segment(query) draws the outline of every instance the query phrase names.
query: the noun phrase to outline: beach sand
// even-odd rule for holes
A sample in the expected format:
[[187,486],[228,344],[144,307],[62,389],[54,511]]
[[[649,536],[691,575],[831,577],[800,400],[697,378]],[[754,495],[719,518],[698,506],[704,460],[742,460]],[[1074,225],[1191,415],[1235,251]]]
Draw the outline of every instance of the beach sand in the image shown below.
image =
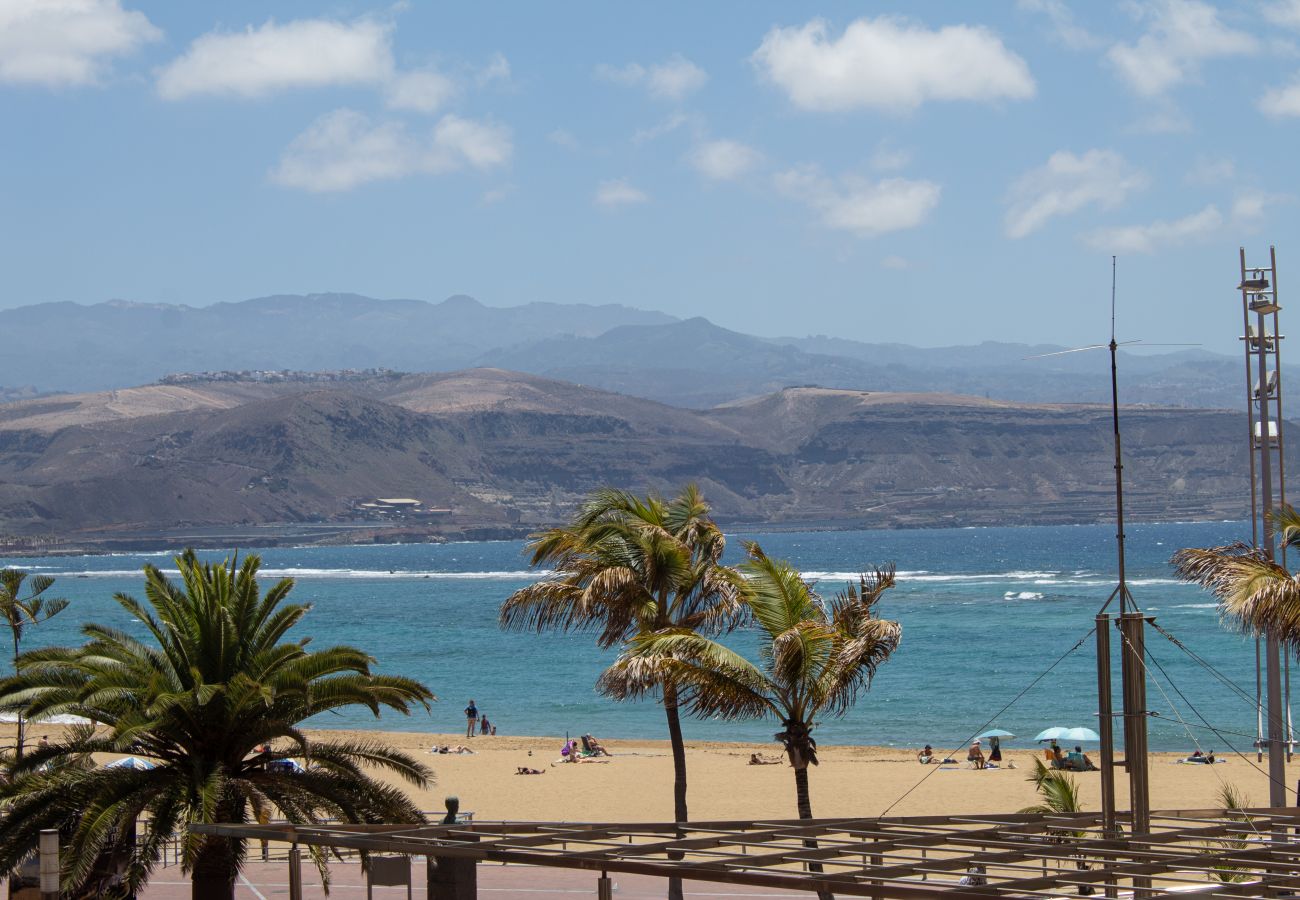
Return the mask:
[[[378,740],[416,755],[436,772],[432,788],[414,792],[423,810],[442,812],[446,795],[458,795],[463,811],[472,811],[477,820],[540,820],[582,822],[671,821],[673,768],[667,741],[623,741],[601,734],[601,741],[615,754],[606,762],[554,765],[564,740],[559,737],[476,736],[367,731],[311,731],[312,737]],[[1037,802],[1037,795],[1028,780],[1035,751],[1004,746],[1004,767],[994,770],[919,765],[913,751],[894,748],[835,746],[820,748],[820,765],[809,770],[813,814],[820,817],[872,817],[889,810],[895,816],[1011,812]],[[687,742],[690,818],[695,821],[796,818],[794,777],[788,765],[748,766],[751,753],[777,754],[777,743]],[[1232,755],[1225,764],[1207,765],[1176,764],[1179,754],[1151,754],[1151,804],[1154,809],[1217,808],[1221,786],[1228,783],[1245,792],[1252,806],[1268,805],[1267,763]],[[1085,809],[1100,809],[1099,773],[1075,773]],[[476,751],[472,755],[429,754],[434,744],[467,744]],[[1128,776],[1121,770],[1115,774],[1120,809],[1128,808]],[[37,724],[29,733],[33,743],[42,734],[57,735],[59,726]],[[1288,766],[1287,785],[1293,789],[1300,775],[1300,760]],[[514,773],[520,765],[545,770],[543,775],[521,776]],[[0,734],[12,735],[12,725],[0,729]],[[1095,761],[1095,746],[1085,748]]]

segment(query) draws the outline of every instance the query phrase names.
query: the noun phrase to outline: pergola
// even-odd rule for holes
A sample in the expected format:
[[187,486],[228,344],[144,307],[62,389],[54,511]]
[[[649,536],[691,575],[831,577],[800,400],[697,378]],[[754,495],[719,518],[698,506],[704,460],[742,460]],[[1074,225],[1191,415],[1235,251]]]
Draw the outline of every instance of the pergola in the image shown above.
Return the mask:
[[1105,833],[1100,812],[1053,815],[1007,814],[889,818],[598,824],[512,822],[435,826],[367,825],[194,825],[194,832],[290,844],[290,885],[301,893],[300,846],[356,850],[370,854],[428,858],[429,898],[463,900],[477,896],[475,865],[481,861],[599,871],[598,895],[610,897],[610,873],[626,873],[730,884],[903,900],[952,896],[967,898],[1153,897],[1194,893],[1199,898],[1278,897],[1300,892],[1300,810],[1264,808],[1244,810],[1198,810],[1151,812],[1149,832],[1132,835],[1122,814],[1118,833]]

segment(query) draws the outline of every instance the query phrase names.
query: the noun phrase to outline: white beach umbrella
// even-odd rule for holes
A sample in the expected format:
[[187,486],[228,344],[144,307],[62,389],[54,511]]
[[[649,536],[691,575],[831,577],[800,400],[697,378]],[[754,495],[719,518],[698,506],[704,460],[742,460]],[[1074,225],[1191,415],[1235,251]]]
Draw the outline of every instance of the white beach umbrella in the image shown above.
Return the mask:
[[977,735],[976,738],[981,739],[989,738],[1010,739],[1017,737],[1012,733],[1003,729],[994,728]]
[[156,767],[156,764],[135,756],[129,756],[105,764],[103,768],[122,768],[140,771],[150,770]]

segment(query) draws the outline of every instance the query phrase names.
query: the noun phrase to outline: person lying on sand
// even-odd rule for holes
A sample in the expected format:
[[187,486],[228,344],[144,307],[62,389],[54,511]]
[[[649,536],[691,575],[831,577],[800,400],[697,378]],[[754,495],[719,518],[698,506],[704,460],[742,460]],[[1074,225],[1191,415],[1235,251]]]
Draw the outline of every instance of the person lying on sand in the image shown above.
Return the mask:
[[785,760],[779,755],[768,757],[757,753],[753,753],[748,762],[749,765],[779,765]]
[[476,752],[466,746],[458,745],[454,748],[447,745],[436,746],[430,750],[431,753],[446,754],[473,754]]
[[517,767],[516,775],[540,775],[545,774],[545,770],[526,767]]

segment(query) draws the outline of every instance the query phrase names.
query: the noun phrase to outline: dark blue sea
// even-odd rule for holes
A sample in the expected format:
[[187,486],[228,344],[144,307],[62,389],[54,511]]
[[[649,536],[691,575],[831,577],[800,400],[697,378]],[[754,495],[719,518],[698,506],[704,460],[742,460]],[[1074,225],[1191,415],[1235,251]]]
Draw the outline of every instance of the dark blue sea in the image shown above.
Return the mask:
[[[848,715],[819,723],[816,734],[822,744],[953,745],[990,725],[1026,738],[1053,725],[1096,727],[1094,616],[1115,588],[1114,527],[1109,525],[730,535],[729,552],[739,561],[741,538],[757,539],[770,555],[789,559],[829,594],[860,570],[882,561],[898,565],[898,585],[882,603],[883,613],[904,625],[903,644]],[[293,577],[293,599],[314,604],[299,630],[318,646],[347,642],[374,655],[379,670],[420,678],[441,698],[430,714],[371,716],[363,710],[317,719],[318,726],[454,733],[464,727],[461,711],[472,696],[502,733],[540,735],[587,732],[614,738],[662,738],[663,713],[653,701],[615,704],[592,688],[598,674],[614,655],[597,650],[589,636],[502,632],[496,622],[501,600],[532,579],[521,542],[262,550],[266,578]],[[1211,597],[1174,579],[1167,560],[1180,547],[1218,545],[1250,535],[1247,522],[1133,525],[1128,534],[1129,585],[1139,605],[1204,662],[1197,662],[1158,632],[1148,632],[1152,748],[1190,749],[1193,733],[1205,749],[1250,748],[1255,735],[1255,642],[1223,625]],[[52,593],[72,600],[61,617],[30,630],[26,646],[79,642],[79,624],[92,621],[140,629],[112,600],[117,591],[143,597],[142,564],[173,568],[169,553],[3,560],[10,565],[57,577]],[[687,721],[687,739],[768,740],[777,728],[770,722]],[[219,559],[230,551],[204,549],[203,555]]]

